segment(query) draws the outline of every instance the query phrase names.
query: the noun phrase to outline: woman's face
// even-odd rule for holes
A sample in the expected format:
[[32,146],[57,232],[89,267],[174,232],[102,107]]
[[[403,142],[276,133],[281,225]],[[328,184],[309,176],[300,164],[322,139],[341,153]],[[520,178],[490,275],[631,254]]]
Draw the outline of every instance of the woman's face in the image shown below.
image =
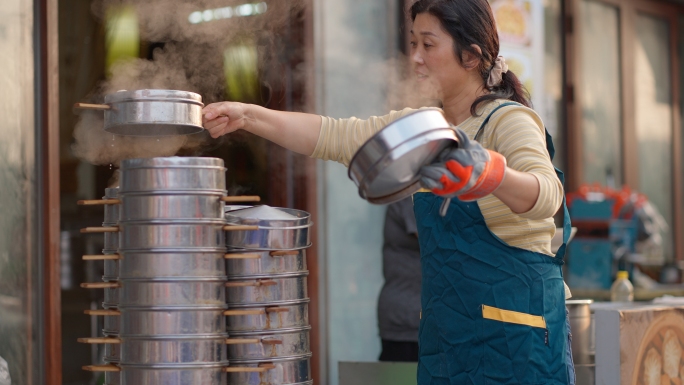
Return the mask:
[[449,97],[451,93],[458,92],[462,87],[468,75],[467,71],[460,63],[456,56],[454,49],[454,40],[447,32],[442,29],[441,24],[438,18],[428,13],[421,13],[416,16],[411,33],[411,57],[414,73],[416,74],[421,93],[427,97],[444,99]]

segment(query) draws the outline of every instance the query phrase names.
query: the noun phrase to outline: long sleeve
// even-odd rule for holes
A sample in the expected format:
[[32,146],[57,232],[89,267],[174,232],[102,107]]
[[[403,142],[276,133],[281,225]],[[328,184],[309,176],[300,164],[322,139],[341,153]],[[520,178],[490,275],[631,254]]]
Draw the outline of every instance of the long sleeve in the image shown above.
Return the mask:
[[527,212],[517,214],[522,217],[532,219],[542,219],[551,217],[556,213],[562,202],[563,194],[563,187],[555,172],[547,151],[544,127],[538,115],[528,108],[505,108],[499,113],[495,113],[490,122],[492,129],[490,140],[494,150],[505,156],[510,168],[533,175],[538,179],[540,188],[539,196],[534,206]]
[[[484,147],[498,152],[506,157],[508,166],[519,171],[531,173],[539,180],[540,194],[533,208],[526,213],[516,214],[492,193],[477,201],[480,209],[490,230],[509,245],[533,251],[551,255],[550,241],[556,231],[553,216],[560,206],[563,196],[563,188],[556,175],[546,148],[545,129],[539,116],[531,109],[520,106],[507,106],[494,113],[478,139]],[[479,114],[468,119],[459,125],[472,140],[489,112],[508,100],[499,99],[488,103],[480,108]]]
[[408,108],[398,111],[392,111],[388,114],[383,116],[374,116],[364,120],[353,117],[345,119],[335,119],[328,117],[322,117],[322,121],[320,133],[317,144],[311,157],[326,160],[330,160],[338,162],[348,166],[353,156],[360,147],[371,137],[377,132],[392,122],[415,111],[415,109]]

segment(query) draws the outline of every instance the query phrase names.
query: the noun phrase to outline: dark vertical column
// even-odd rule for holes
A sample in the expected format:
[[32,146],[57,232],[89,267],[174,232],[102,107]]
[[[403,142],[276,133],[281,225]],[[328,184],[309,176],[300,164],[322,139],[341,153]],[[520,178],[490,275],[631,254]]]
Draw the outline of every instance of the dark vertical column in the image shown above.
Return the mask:
[[38,0],[34,3],[36,7],[36,53],[38,57],[36,69],[37,99],[39,107],[36,112],[37,154],[37,161],[39,172],[37,176],[38,224],[39,261],[43,261],[41,266],[36,267],[42,271],[39,276],[42,283],[42,314],[38,321],[42,326],[42,343],[38,344],[42,349],[44,368],[37,371],[41,380],[33,383],[43,383],[47,385],[62,385],[62,368],[60,261],[60,238],[59,139],[59,81],[58,58],[58,0]]

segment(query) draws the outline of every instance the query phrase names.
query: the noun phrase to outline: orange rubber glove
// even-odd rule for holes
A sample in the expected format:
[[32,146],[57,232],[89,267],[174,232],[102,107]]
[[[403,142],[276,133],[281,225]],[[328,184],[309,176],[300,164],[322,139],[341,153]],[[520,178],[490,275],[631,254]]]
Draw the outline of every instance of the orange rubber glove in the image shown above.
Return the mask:
[[437,162],[421,168],[421,183],[435,194],[449,198],[456,197],[463,201],[473,201],[484,197],[495,191],[501,184],[505,176],[507,166],[505,157],[497,152],[485,149],[476,141],[469,139],[466,133],[458,128],[454,128],[459,141],[458,147],[446,149],[438,158]]

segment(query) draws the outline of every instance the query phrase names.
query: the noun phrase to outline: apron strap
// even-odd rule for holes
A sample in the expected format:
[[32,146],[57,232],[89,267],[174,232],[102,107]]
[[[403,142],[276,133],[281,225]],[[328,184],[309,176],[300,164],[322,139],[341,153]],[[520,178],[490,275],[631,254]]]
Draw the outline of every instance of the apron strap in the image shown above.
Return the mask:
[[[569,213],[566,202],[566,197],[563,193],[563,205],[562,203],[563,211],[563,243],[559,248],[556,254],[556,259],[563,261],[566,252],[567,244],[569,240],[572,228],[571,221]],[[556,173],[561,182],[564,188],[565,184],[565,180],[563,172],[556,168],[555,169]]]
[[[571,222],[569,212],[567,207],[565,194],[563,194],[563,243],[559,248],[554,259],[555,263],[562,265],[571,232]],[[486,126],[495,112],[504,107],[512,105],[522,106],[522,104],[511,101],[503,103],[492,110],[482,123],[473,139],[477,140],[484,131],[485,126]],[[546,147],[552,161],[555,154],[555,149],[552,138],[547,129],[545,129]],[[554,167],[557,176],[561,182],[564,188],[565,186],[565,178],[563,172]]]
[[523,106],[519,103],[515,102],[510,101],[512,102],[505,102],[493,109],[485,119],[479,128],[473,139],[477,141],[478,141],[479,136],[483,133],[485,126],[487,125],[491,118],[494,113],[500,109],[507,106],[512,105]]

